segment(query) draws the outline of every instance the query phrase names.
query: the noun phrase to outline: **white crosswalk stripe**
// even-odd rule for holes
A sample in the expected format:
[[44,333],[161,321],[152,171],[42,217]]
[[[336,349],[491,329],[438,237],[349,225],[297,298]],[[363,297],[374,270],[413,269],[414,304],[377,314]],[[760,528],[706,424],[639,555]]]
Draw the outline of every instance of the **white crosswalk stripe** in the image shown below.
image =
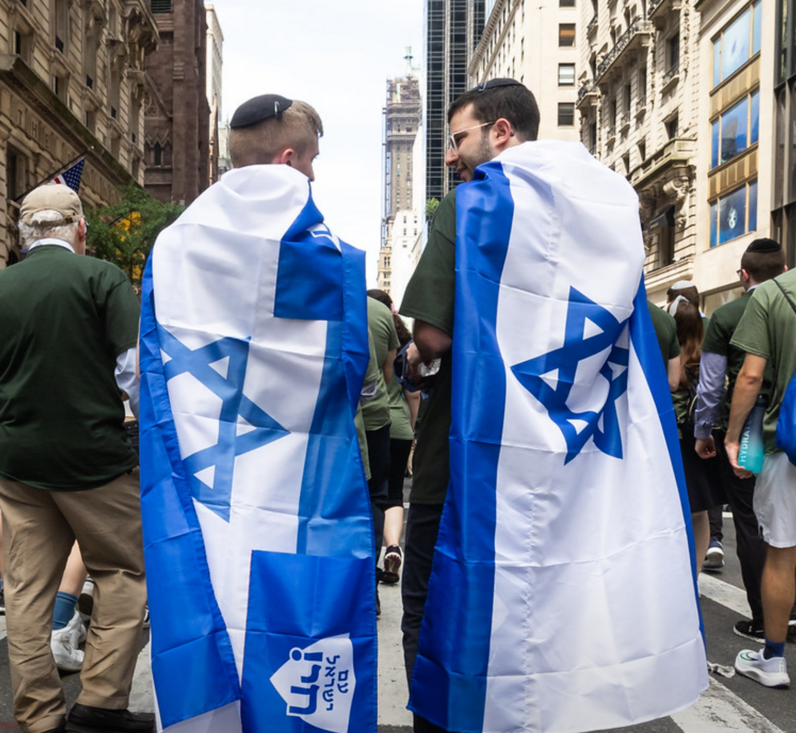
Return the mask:
[[785,733],[780,728],[715,679],[710,679],[710,686],[695,705],[670,717],[684,733]]

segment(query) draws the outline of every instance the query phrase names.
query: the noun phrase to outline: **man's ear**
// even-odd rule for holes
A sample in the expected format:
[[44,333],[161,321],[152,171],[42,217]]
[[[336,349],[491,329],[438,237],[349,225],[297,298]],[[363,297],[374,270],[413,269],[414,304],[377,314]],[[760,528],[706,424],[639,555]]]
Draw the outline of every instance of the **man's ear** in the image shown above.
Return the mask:
[[279,164],[291,166],[293,165],[292,161],[296,154],[295,150],[292,148],[285,148],[281,153],[277,154],[271,162],[274,164]]
[[512,139],[515,135],[510,122],[504,118],[499,118],[492,127],[492,132],[494,136],[494,142],[497,148],[501,150],[514,142]]

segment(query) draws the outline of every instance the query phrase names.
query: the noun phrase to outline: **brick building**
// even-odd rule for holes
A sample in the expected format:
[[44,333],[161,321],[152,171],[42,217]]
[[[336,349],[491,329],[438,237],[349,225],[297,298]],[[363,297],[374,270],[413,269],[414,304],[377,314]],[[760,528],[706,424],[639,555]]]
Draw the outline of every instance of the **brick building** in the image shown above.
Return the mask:
[[206,14],[202,0],[150,0],[151,9],[159,28],[160,42],[157,52],[148,57],[146,67],[149,84],[145,121],[145,187],[151,195],[162,201],[189,204],[208,186],[210,179],[210,109],[206,94],[207,56],[206,52],[207,34]]

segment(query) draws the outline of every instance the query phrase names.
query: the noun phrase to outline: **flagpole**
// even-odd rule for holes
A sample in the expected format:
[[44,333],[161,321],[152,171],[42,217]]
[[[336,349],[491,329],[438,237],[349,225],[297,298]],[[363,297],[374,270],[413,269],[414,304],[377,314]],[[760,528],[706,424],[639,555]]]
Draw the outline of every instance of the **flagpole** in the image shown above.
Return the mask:
[[50,181],[77,163],[82,158],[86,157],[90,149],[86,149],[86,150],[61,167],[56,172],[45,177],[36,184],[14,199],[15,204],[19,202],[32,191],[42,185]]

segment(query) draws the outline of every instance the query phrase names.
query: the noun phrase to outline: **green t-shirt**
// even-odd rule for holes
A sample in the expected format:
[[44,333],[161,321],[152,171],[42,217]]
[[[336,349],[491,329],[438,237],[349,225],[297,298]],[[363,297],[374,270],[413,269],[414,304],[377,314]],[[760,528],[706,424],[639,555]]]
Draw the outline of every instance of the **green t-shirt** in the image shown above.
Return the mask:
[[117,356],[137,344],[140,306],[130,283],[118,266],[76,253],[57,245],[41,245],[31,251],[24,261],[0,272],[0,406],[0,476],[46,490],[78,490],[98,487],[133,469],[139,462],[124,429],[124,408],[114,376]]
[[390,350],[397,350],[399,342],[392,313],[388,307],[373,298],[367,297],[367,311],[369,335],[372,342],[378,368],[378,384],[376,396],[371,400],[363,405],[362,411],[366,430],[371,431],[381,429],[390,423],[390,404],[385,381],[383,375],[382,367]]
[[[773,370],[771,390],[763,427],[766,455],[777,451],[775,439],[776,425],[783,396],[796,370],[796,315],[774,280],[766,282],[756,287],[731,340],[732,345],[746,352],[765,358]],[[796,302],[796,270],[784,273],[776,278],[791,298]]]
[[387,385],[387,390],[389,398],[391,423],[390,428],[390,438],[397,440],[413,440],[414,436],[411,424],[411,412],[402,387],[397,378],[393,378]]
[[[435,215],[428,241],[415,271],[407,286],[400,310],[401,314],[429,324],[452,336],[454,322],[456,211],[454,188],[440,204]],[[449,437],[451,421],[451,357],[449,353],[442,357],[440,369],[422,411],[414,457],[412,488],[409,502],[420,504],[439,504],[444,503],[450,476],[449,459]]]
[[732,338],[744,312],[751,299],[752,291],[744,293],[742,297],[736,299],[720,307],[713,313],[706,331],[702,347],[703,351],[726,357],[727,361],[727,375],[732,388],[743,363],[746,353],[731,344]]
[[676,331],[676,322],[672,316],[648,300],[647,302],[653,326],[657,337],[665,368],[668,369],[668,364],[670,360],[680,355],[680,348]]

